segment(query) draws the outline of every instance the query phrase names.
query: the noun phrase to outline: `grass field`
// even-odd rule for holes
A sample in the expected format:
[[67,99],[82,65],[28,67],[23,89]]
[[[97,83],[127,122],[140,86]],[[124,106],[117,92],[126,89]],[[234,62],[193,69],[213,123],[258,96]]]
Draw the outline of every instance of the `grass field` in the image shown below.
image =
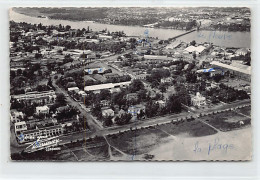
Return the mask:
[[172,124],[162,125],[155,128],[144,129],[140,129],[140,130],[123,133],[109,137],[108,139],[111,144],[117,148],[128,154],[135,154],[139,155],[141,154],[148,153],[150,149],[164,142],[166,138],[171,135],[176,136],[182,136],[197,137],[211,135],[217,133],[217,131],[210,127],[198,121],[193,121],[191,122],[185,122],[178,124]]
[[[220,113],[213,115],[211,115],[200,118],[203,121],[209,124],[222,131],[229,131],[231,130],[240,128],[247,125],[251,123],[251,118],[250,118],[247,116],[240,114],[237,113],[233,111],[229,111],[227,112]],[[244,124],[242,125],[240,125],[241,120]]]
[[199,121],[195,120],[194,121],[188,122],[183,122],[177,125],[175,124],[169,124],[160,126],[159,129],[161,129],[165,131],[170,134],[175,136],[180,135],[192,137],[198,137],[211,135],[217,133],[217,131],[207,125],[204,124]]
[[236,112],[238,112],[248,116],[251,116],[251,106],[249,106],[239,109],[237,109]]
[[[165,154],[169,158],[167,154],[172,151],[172,147],[174,144],[174,150],[178,149],[183,142],[190,139],[199,138],[197,139],[203,138],[208,139],[212,138],[212,135],[219,135],[217,130],[224,131],[229,131],[241,128],[250,124],[250,118],[246,115],[240,113],[250,114],[250,108],[242,108],[235,111],[240,111],[238,112],[230,111],[207,116],[188,122],[186,121],[173,124],[173,123],[152,127],[145,129],[139,129],[135,131],[129,131],[104,137],[98,137],[85,141],[79,141],[63,146],[61,151],[50,153],[46,157],[46,152],[38,152],[34,154],[29,154],[26,159],[37,160],[46,160],[48,161],[53,159],[71,161],[92,161],[105,160],[103,161],[112,160],[132,160],[132,156],[135,159],[148,159],[158,158],[162,157],[157,153]],[[25,157],[14,154],[12,159],[24,159]],[[239,125],[240,120],[244,122],[244,125]],[[223,132],[218,132],[224,136]],[[154,149],[156,153],[152,153]],[[179,152],[178,156],[182,156]],[[165,149],[167,146],[168,150]]]
[[157,129],[142,129],[140,130],[127,132],[112,136],[107,138],[110,144],[115,147],[127,154],[134,154],[139,155],[145,153],[147,153],[150,148],[157,145],[161,142],[163,138],[168,136],[168,135],[161,131]]

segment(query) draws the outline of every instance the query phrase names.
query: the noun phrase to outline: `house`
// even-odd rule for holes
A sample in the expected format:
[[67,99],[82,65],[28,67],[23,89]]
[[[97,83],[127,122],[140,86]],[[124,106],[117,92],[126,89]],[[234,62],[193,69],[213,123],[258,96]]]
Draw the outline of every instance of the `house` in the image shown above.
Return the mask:
[[86,73],[91,74],[95,74],[96,71],[96,75],[97,74],[105,73],[103,72],[107,69],[103,67],[97,67],[95,68],[88,68],[84,70]]
[[120,109],[120,112],[119,110],[117,114],[118,116],[119,117],[120,117],[126,113],[123,109]]
[[170,83],[174,80],[173,79],[172,77],[166,77],[168,78],[163,78],[161,79],[161,83]]
[[21,120],[22,118],[23,120],[24,114],[21,112],[16,111],[18,110],[10,110],[10,112],[11,122],[16,123],[16,122],[20,122]]
[[101,109],[102,113],[102,116],[105,117],[109,117],[109,116],[113,117],[114,115],[114,111],[110,108],[103,108]]
[[49,107],[45,105],[46,106],[40,106],[36,107],[36,114],[49,114]]
[[115,78],[119,78],[120,76],[118,74],[114,73],[106,73],[108,74],[104,74],[103,76],[108,79]]
[[166,106],[166,102],[162,100],[159,100],[155,102],[160,106],[158,107],[162,108]]
[[53,118],[51,118],[37,119],[33,118],[33,119],[26,121],[27,129],[29,130],[33,128],[34,130],[36,127],[39,128],[44,127],[52,125],[54,125],[58,124],[58,123],[57,119]]
[[194,96],[191,98],[191,102],[193,106],[197,106],[206,105],[206,98],[202,96],[198,91],[196,94],[196,96]]
[[130,93],[126,95],[127,102],[128,101],[132,101],[130,100],[137,101],[138,100],[138,96],[137,93]]
[[249,51],[249,50],[245,48],[240,48],[242,49],[238,49],[236,52],[237,55],[241,55],[245,56]]
[[86,95],[85,91],[80,91],[77,93],[81,96],[86,96],[87,94]]
[[139,74],[135,76],[135,79],[139,79],[141,80],[144,79],[142,80],[146,79],[147,75],[145,74]]
[[133,116],[137,116],[135,115],[140,114],[141,110],[144,112],[145,112],[145,106],[141,104],[132,106],[129,107],[127,112],[133,115]]
[[73,92],[78,93],[79,92],[79,88],[77,87],[72,87],[68,88],[69,93],[70,92]]
[[100,103],[101,106],[104,107],[111,105],[109,104],[111,103],[107,100],[101,100]]
[[18,122],[14,124],[15,130],[15,134],[20,134],[22,132],[27,130],[27,126],[25,121],[20,121],[22,122]]
[[91,59],[96,59],[96,54],[89,54],[88,56],[87,54],[87,59],[93,60]]
[[70,108],[70,106],[66,105],[68,106],[62,106],[57,108],[56,110],[56,114],[61,113],[63,111],[71,109]]

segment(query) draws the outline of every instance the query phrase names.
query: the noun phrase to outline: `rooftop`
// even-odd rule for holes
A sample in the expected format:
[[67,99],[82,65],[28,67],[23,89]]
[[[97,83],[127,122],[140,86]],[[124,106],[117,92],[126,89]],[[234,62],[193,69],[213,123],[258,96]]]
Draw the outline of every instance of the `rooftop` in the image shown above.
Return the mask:
[[240,72],[248,75],[251,75],[251,66],[243,65],[242,64],[238,66],[241,66],[239,67],[234,66],[234,64],[232,65],[225,64],[217,61],[213,61],[209,64],[219,66],[225,68]]

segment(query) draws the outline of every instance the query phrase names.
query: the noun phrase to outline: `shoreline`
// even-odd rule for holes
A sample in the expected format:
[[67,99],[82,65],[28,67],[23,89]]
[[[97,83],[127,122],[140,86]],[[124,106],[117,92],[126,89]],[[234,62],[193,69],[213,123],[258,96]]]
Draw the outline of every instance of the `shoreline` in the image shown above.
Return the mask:
[[[91,20],[78,20],[66,19],[52,18],[45,14],[41,13],[35,15],[29,14],[27,14],[23,12],[16,11],[16,10],[12,8],[12,12],[13,11],[16,13],[31,17],[42,19],[46,19],[62,21],[80,22],[89,22],[95,24],[93,23],[108,25],[120,26],[135,27],[151,29],[154,29],[175,30],[187,32],[191,31],[192,29],[189,30],[181,29],[166,27],[144,27],[144,25],[132,25],[120,24],[116,24],[106,23],[102,21],[102,22]],[[211,31],[228,32],[235,32],[233,33],[239,32],[243,33],[244,32],[252,32],[250,31],[237,31],[219,30],[214,30],[208,27],[209,28],[202,27],[204,28],[202,28],[196,31]],[[37,16],[45,16],[45,18],[40,18]],[[196,28],[195,26],[193,29]]]

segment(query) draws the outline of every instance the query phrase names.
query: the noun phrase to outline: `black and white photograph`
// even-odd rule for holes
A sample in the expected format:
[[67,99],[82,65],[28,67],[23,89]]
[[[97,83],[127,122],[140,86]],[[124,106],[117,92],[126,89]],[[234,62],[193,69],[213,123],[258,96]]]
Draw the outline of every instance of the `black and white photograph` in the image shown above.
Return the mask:
[[252,161],[251,91],[251,11],[249,7],[201,7],[197,6],[185,7],[118,7],[13,7],[9,9],[10,91],[10,137],[10,161],[58,161],[73,162],[106,161],[125,161],[129,162],[144,161]]

